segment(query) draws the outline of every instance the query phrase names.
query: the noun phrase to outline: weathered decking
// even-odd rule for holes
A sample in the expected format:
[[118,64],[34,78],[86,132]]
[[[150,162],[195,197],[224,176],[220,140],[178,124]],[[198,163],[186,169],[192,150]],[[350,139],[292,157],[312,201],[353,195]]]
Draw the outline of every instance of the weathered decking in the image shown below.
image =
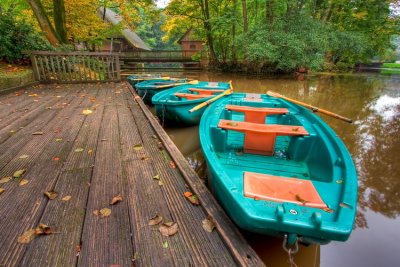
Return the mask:
[[[24,179],[30,180],[28,184],[20,186],[17,178],[0,186],[6,190],[0,194],[0,266],[224,266],[247,265],[258,266],[263,265],[255,252],[250,248],[217,204],[207,189],[186,163],[182,156],[139,99],[133,97],[126,83],[70,85],[50,85],[33,88],[0,96],[0,178],[13,175],[15,171],[25,169]],[[48,224],[57,233],[38,237],[29,244],[21,244],[16,241],[26,230],[36,227],[40,223]],[[157,226],[149,226],[148,221],[156,214],[164,216],[164,222],[173,221],[178,223],[178,233],[169,237],[161,236]],[[217,229],[210,233],[202,229],[202,222],[209,214],[217,221]],[[202,206],[193,206],[183,196],[184,191],[193,191],[199,195]],[[92,211],[110,207],[112,214],[108,217],[95,216]],[[51,190],[58,192],[58,198],[49,201],[42,193]],[[113,206],[109,204],[112,198],[119,194],[123,195],[123,201]],[[82,115],[84,108],[94,112],[89,115]],[[162,183],[152,178],[158,174]],[[60,200],[66,196],[72,197],[67,201]],[[40,131],[44,134],[31,135]]]

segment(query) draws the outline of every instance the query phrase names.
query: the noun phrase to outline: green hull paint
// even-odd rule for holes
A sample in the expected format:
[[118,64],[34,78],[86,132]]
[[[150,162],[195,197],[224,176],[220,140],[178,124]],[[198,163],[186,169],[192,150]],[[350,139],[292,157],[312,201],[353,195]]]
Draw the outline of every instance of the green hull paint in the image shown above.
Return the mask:
[[140,82],[135,85],[136,90],[139,96],[142,97],[143,101],[147,104],[151,104],[151,100],[154,95],[162,91],[163,91],[174,88],[175,87],[161,88],[156,88],[156,86],[160,85],[164,85],[178,83],[183,83],[188,81],[186,79],[176,80],[168,79],[170,80],[162,79],[152,79],[154,80],[144,81]]
[[[238,226],[248,231],[272,235],[281,235],[297,236],[300,240],[310,243],[318,243],[323,244],[333,240],[343,241],[347,240],[353,228],[356,213],[357,193],[357,179],[355,167],[348,151],[343,143],[330,127],[317,116],[308,110],[284,100],[261,95],[262,102],[251,102],[244,99],[246,94],[236,93],[213,104],[204,112],[200,125],[200,141],[209,169],[209,183],[216,197],[233,220]],[[281,136],[277,138],[274,156],[255,155],[242,152],[244,135],[238,132],[220,129],[217,125],[220,119],[226,119],[238,121],[244,121],[244,114],[225,110],[226,104],[260,107],[279,107],[288,108],[290,113],[286,115],[268,115],[266,124],[277,124],[302,125],[309,132],[310,136],[298,137]],[[243,171],[245,171],[311,180],[323,200],[332,211],[327,211],[320,209],[292,203],[281,203],[250,198],[245,197],[243,191]]]
[[162,122],[169,123],[185,125],[198,125],[200,121],[201,117],[204,112],[206,108],[200,109],[191,113],[188,111],[192,108],[212,98],[213,96],[206,98],[199,99],[193,100],[188,100],[184,99],[174,96],[175,93],[190,93],[189,88],[213,89],[217,89],[224,90],[229,89],[229,83],[220,82],[211,84],[207,82],[200,82],[195,85],[184,85],[160,92],[153,96],[152,102],[155,106],[157,116]]

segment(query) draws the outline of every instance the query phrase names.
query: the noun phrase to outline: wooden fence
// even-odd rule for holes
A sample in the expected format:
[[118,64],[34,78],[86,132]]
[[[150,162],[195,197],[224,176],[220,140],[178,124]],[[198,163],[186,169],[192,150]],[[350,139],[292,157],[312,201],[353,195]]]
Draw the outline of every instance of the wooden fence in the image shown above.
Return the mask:
[[61,52],[39,51],[31,51],[29,52],[35,76],[38,81],[45,82],[83,83],[84,82],[101,82],[120,81],[120,70],[119,55],[115,53],[101,52]]

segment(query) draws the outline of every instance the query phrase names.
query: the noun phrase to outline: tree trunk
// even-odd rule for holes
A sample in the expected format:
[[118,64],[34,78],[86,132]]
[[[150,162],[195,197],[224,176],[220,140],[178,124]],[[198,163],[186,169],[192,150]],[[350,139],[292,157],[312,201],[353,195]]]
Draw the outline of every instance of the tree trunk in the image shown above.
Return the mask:
[[233,0],[233,6],[234,18],[232,26],[232,46],[231,50],[232,60],[234,63],[236,60],[236,24],[237,6],[237,0]]
[[246,34],[248,31],[248,24],[247,7],[247,0],[242,0],[242,8],[243,24],[243,32]]
[[67,33],[66,28],[65,11],[64,0],[53,0],[54,19],[55,29],[60,41],[60,42],[65,44],[68,43]]
[[274,19],[274,5],[275,0],[267,0],[266,3],[266,16],[267,22],[271,25],[273,23]]
[[213,63],[216,61],[216,57],[214,49],[212,33],[212,27],[210,21],[210,15],[209,11],[208,0],[201,0],[201,8],[203,15],[204,21],[203,19],[204,28],[206,31],[206,36],[209,49],[210,62]]
[[38,22],[41,29],[44,33],[47,39],[52,46],[59,46],[60,41],[56,34],[56,33],[48,18],[40,1],[41,0],[27,0]]

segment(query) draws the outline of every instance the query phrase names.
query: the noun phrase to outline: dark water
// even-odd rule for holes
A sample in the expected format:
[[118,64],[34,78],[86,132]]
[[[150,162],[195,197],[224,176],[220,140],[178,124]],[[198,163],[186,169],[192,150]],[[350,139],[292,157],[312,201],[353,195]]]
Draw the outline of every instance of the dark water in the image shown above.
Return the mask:
[[[343,140],[347,146],[357,167],[359,183],[358,213],[354,231],[347,242],[335,242],[322,246],[300,246],[300,251],[295,255],[294,260],[298,266],[400,266],[400,80],[400,76],[387,76],[376,74],[338,75],[328,75],[310,76],[306,78],[286,77],[260,78],[221,74],[199,73],[189,77],[207,81],[233,81],[234,90],[255,93],[264,93],[268,90],[276,91],[289,97],[315,105],[353,119],[354,123],[350,124],[322,115],[320,115],[336,132]],[[282,240],[260,235],[246,234],[246,238],[268,266],[288,266],[288,258],[281,247]],[[167,129],[172,138],[193,166],[201,170],[202,160],[198,136],[198,127]]]

